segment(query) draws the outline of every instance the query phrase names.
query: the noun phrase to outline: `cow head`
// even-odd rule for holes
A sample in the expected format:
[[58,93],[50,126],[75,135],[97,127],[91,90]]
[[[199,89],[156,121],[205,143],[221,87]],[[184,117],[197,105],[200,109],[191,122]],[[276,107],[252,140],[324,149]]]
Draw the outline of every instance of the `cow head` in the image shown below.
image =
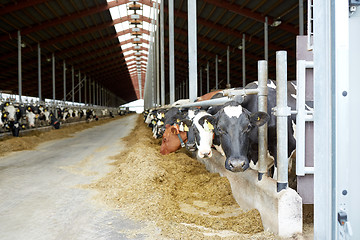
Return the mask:
[[175,151],[181,148],[181,143],[179,137],[180,135],[180,137],[184,143],[185,143],[187,139],[187,135],[186,132],[180,131],[179,130],[179,126],[174,126],[167,124],[166,129],[163,135],[161,147],[160,152],[161,154],[165,155]]
[[250,141],[250,134],[258,134],[252,131],[257,127],[261,126],[267,122],[270,118],[268,114],[264,112],[259,112],[251,113],[236,102],[229,102],[223,106],[223,108],[212,118],[215,125],[215,129],[220,138],[221,146],[226,156],[225,167],[228,170],[235,172],[245,171],[249,166],[249,162],[248,153]]

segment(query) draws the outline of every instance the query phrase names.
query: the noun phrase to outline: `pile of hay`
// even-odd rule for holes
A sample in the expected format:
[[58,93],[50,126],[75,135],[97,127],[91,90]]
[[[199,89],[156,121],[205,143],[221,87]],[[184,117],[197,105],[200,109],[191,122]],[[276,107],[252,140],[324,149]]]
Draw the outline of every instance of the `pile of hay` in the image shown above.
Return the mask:
[[127,146],[126,150],[113,157],[113,171],[99,181],[88,186],[101,192],[95,197],[100,201],[105,201],[107,205],[125,211],[128,217],[138,220],[152,221],[162,230],[160,234],[166,238],[179,239],[275,239],[274,235],[264,231],[259,213],[256,209],[246,212],[242,211],[232,196],[230,185],[227,179],[216,174],[209,173],[202,164],[190,156],[183,150],[164,156],[159,153],[160,147],[160,140],[154,140],[151,136],[151,131],[142,121],[140,116],[137,124],[130,136],[123,139]]

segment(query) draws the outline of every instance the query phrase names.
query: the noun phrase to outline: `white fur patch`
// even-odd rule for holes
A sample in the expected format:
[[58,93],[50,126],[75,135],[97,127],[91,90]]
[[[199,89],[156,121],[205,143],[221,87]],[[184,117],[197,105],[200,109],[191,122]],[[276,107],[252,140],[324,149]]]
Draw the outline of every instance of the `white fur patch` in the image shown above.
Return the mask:
[[296,141],[296,125],[294,121],[292,119],[293,136],[295,139]]
[[276,86],[274,82],[270,80],[270,81],[271,82],[266,85],[270,88],[276,89]]
[[297,99],[297,96],[295,94],[291,94],[291,96],[295,99]]
[[297,85],[295,83],[291,82],[290,82],[295,89],[296,91],[297,89]]
[[243,109],[241,105],[237,106],[226,106],[224,109],[225,114],[230,118],[233,117],[235,117],[239,118],[241,114],[242,112],[243,114]]

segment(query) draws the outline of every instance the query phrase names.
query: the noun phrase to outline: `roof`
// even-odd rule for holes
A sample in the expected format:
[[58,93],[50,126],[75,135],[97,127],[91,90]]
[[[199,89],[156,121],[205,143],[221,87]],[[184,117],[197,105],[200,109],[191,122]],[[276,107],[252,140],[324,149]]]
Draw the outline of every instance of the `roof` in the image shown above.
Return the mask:
[[[71,90],[72,67],[74,68],[76,85],[79,72],[110,91],[115,95],[127,102],[139,99],[138,70],[142,76],[142,88],[143,90],[149,45],[152,14],[150,8],[154,3],[150,0],[141,0],[137,1],[142,7],[136,11],[131,10],[129,5],[136,2],[123,0],[110,1],[102,0],[26,0],[22,1],[2,0],[0,6],[0,90],[18,92],[18,59],[17,34],[20,29],[22,44],[22,69],[23,95],[38,96],[38,45],[41,49],[42,95],[46,98],[52,98],[52,68],[51,55],[55,53],[56,99],[63,99],[63,67],[65,62],[66,67],[67,91]],[[219,75],[220,87],[225,87],[226,79],[226,52],[229,46],[230,52],[231,80],[232,86],[241,86],[242,78],[242,61],[241,50],[243,33],[246,40],[246,82],[257,80],[257,61],[264,58],[264,23],[266,15],[270,26],[277,20],[281,20],[281,24],[276,27],[269,26],[269,78],[275,79],[275,51],[280,50],[288,50],[288,79],[295,79],[295,45],[299,27],[298,21],[299,17],[298,0],[197,0],[198,67],[203,69],[209,60],[210,72],[214,71],[215,55],[219,56]],[[176,85],[187,78],[188,65],[187,42],[187,0],[175,0],[175,53]],[[165,1],[165,58],[166,80],[168,83],[168,26],[167,1]],[[139,14],[140,25],[129,24],[134,13]],[[140,35],[134,36],[132,27],[138,27]],[[215,74],[210,74],[211,86],[215,83]],[[135,36],[139,38],[139,44],[133,44]],[[139,65],[134,61],[139,56]],[[203,87],[207,80],[203,77]]]

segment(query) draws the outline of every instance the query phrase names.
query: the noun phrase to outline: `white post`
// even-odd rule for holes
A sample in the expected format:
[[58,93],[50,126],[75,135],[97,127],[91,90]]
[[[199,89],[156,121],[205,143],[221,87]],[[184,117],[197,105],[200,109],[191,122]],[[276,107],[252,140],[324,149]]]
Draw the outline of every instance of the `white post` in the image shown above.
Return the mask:
[[203,95],[202,90],[202,68],[200,68],[200,73],[199,86],[200,90],[199,88],[200,94],[201,97]]
[[21,45],[21,37],[20,30],[18,30],[18,87],[19,101],[22,102],[22,62]]
[[66,99],[66,64],[64,59],[63,61],[63,100],[65,103]]
[[268,18],[266,15],[265,19],[264,28],[264,56],[266,61],[268,62]]
[[160,46],[161,56],[161,105],[164,106],[165,104],[165,54],[164,50],[165,46],[164,40],[165,42],[164,35],[164,0],[162,0],[160,6],[160,42],[161,48]]
[[82,87],[81,78],[81,73],[79,70],[79,77],[78,75],[79,81],[79,99],[78,101],[80,104],[82,99],[81,94],[81,87],[82,89],[81,85]]
[[72,65],[72,101],[73,105],[75,101],[75,97],[74,94],[75,96],[74,84],[75,86],[74,79],[74,68]]
[[40,43],[38,43],[38,95],[40,103],[42,100],[42,91],[41,86],[42,88],[41,83],[41,52]]
[[55,56],[53,52],[52,54],[52,75],[53,91],[53,104],[55,104],[55,87],[56,89],[55,80]]
[[207,63],[207,93],[211,92],[210,91],[209,84],[209,60]]
[[228,45],[227,50],[227,84],[226,88],[230,88],[231,87],[230,82],[230,48]]
[[288,117],[290,114],[290,109],[287,105],[287,55],[286,51],[276,51],[276,83],[277,87],[276,100],[276,107],[277,139],[277,167],[278,171],[277,182],[277,191],[279,192],[282,190],[287,188],[288,182],[288,130]]
[[174,50],[174,0],[168,0],[168,8],[169,14],[168,12],[169,18],[169,73],[170,77],[169,75],[170,100],[170,104],[174,103],[175,101],[175,92],[174,94],[175,88],[175,62],[174,55],[175,57]]
[[304,35],[304,10],[303,1],[305,0],[299,0],[299,35]]
[[246,64],[245,53],[245,34],[243,34],[242,43],[242,74],[243,80],[242,78],[243,87],[247,86],[246,85],[246,66],[245,62]]
[[218,87],[218,56],[216,53],[215,62],[215,88],[217,91]]
[[160,23],[159,22],[159,14],[158,9],[159,11],[159,5],[158,0],[156,0],[156,35],[155,39],[156,45],[155,49],[156,51],[156,65],[155,63],[156,69],[156,100],[157,106],[159,106],[161,105],[160,92],[160,61],[159,56],[160,44],[160,40],[159,31],[160,33],[159,27]]
[[195,0],[188,0],[188,37],[189,69],[189,93],[190,93],[188,97],[189,97],[190,101],[194,101],[197,97],[198,88],[197,85],[197,30],[197,20],[196,5],[197,1]]

